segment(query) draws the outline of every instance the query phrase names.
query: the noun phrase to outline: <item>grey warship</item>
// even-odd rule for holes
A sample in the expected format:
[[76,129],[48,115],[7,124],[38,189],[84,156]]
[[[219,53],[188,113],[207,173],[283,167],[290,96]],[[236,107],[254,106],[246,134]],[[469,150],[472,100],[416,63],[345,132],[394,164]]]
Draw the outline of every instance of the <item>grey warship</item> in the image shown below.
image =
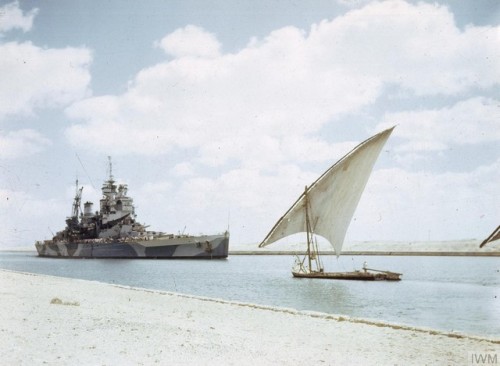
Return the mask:
[[93,202],[86,202],[82,212],[81,201],[83,187],[78,187],[78,180],[76,186],[76,192],[72,207],[72,215],[66,219],[66,226],[64,230],[58,232],[51,240],[38,241],[34,244],[40,257],[80,258],[140,258],[163,259],[222,259],[228,257],[229,237],[228,231],[221,234],[195,236],[180,234],[172,234],[146,230],[147,226],[136,221],[136,216],[132,198],[127,195],[128,188],[126,184],[116,184],[112,174],[111,158],[109,164],[109,177],[103,184],[99,211],[93,212]]

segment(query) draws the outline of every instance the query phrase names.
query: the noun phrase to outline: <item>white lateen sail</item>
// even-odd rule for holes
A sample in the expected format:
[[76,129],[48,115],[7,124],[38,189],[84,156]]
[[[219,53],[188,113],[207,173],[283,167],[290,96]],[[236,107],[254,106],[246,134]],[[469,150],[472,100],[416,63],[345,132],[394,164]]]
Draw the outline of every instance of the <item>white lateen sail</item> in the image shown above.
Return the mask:
[[480,249],[481,248],[488,243],[498,240],[500,240],[500,226],[498,226],[490,235],[490,236],[483,241],[480,245]]
[[[306,190],[283,216],[278,221],[259,246],[263,247],[292,234],[307,232],[306,221],[311,225],[310,232],[323,237],[328,240],[334,249],[336,254],[340,255],[346,232],[375,163],[384,145],[395,127],[392,127],[368,139],[360,144],[331,167],[310,186]],[[308,205],[306,210],[306,201]]]

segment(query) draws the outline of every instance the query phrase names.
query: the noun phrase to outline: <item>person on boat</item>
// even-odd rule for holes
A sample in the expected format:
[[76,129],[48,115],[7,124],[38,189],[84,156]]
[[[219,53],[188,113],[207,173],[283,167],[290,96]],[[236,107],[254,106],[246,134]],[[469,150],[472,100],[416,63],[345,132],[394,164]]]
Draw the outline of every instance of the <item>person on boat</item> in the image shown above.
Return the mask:
[[363,267],[364,272],[367,272],[368,268],[367,266],[367,262],[365,261],[364,260]]

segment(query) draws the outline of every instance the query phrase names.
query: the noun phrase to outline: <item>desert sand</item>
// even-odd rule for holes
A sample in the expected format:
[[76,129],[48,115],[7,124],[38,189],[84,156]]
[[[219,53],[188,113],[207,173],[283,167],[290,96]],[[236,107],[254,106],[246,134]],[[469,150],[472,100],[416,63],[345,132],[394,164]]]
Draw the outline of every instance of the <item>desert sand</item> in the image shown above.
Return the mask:
[[154,365],[299,365],[425,365],[472,364],[471,355],[499,353],[500,339],[484,339],[473,336],[443,333],[429,329],[407,327],[329,314],[307,312],[220,300],[95,282],[0,270],[0,358],[3,365]]

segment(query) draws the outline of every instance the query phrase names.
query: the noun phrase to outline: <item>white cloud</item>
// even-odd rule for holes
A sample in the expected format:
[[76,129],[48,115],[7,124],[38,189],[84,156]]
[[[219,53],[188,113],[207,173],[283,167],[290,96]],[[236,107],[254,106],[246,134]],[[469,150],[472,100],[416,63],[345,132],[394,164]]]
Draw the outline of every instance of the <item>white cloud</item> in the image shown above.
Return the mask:
[[[500,66],[495,62],[500,56],[497,38],[498,28],[470,26],[463,31],[456,27],[452,14],[443,6],[421,3],[413,5],[400,1],[373,3],[334,19],[313,26],[309,34],[292,26],[273,31],[263,40],[252,40],[247,47],[234,54],[219,54],[219,44],[214,35],[194,26],[187,26],[166,36],[158,45],[178,58],[141,70],[129,85],[127,92],[121,95],[95,98],[73,105],[68,111],[69,117],[82,121],[67,130],[67,136],[75,146],[103,151],[149,155],[162,154],[176,148],[191,148],[199,151],[201,162],[210,165],[221,165],[231,160],[248,161],[254,157],[262,162],[282,162],[285,157],[296,158],[287,151],[288,141],[297,141],[312,146],[309,142],[316,140],[316,149],[323,151],[301,156],[328,156],[322,152],[333,148],[314,135],[326,124],[347,113],[351,113],[374,103],[383,91],[383,85],[397,85],[416,94],[455,94],[471,88],[491,86],[500,83]],[[106,137],[111,129],[118,138],[111,141]],[[206,41],[207,49],[199,49],[202,40]],[[296,145],[297,150],[305,150],[306,146]],[[111,101],[111,107],[102,101]]]
[[[90,74],[88,69],[91,58],[90,52],[85,49],[68,48],[62,49],[50,49],[37,47],[30,42],[6,42],[0,44],[0,94],[0,122],[11,116],[32,114],[36,108],[50,108],[63,106],[89,95]],[[2,146],[0,154],[3,158],[13,158],[29,155],[40,151],[49,143],[47,139],[33,130],[27,129],[1,134]],[[33,9],[24,15],[19,6],[19,2],[15,1],[0,7],[0,41],[3,32],[15,29],[21,29],[26,32],[31,30],[34,18],[38,14],[38,9]]]
[[[259,45],[253,45],[234,55],[226,55],[213,59],[201,59],[183,58],[157,65],[140,72],[125,94],[118,97],[103,97],[77,103],[68,109],[68,115],[74,119],[82,118],[87,122],[71,127],[66,134],[75,145],[103,150],[111,147],[116,151],[144,154],[161,154],[174,147],[189,148],[200,147],[203,161],[209,164],[219,164],[231,159],[239,159],[257,147],[263,151],[262,143],[267,144],[269,158],[281,138],[293,136],[305,140],[303,135],[316,131],[333,116],[356,109],[362,105],[373,101],[376,95],[377,85],[372,90],[370,80],[355,76],[345,77],[341,70],[317,70],[305,52],[304,36],[302,32],[290,27],[273,33]],[[111,142],[105,136],[110,124],[118,138]],[[113,101],[113,108],[99,102],[102,98]],[[125,136],[132,136],[141,143],[131,145]],[[353,81],[353,87],[347,87]]]
[[169,198],[169,194],[171,194],[172,190],[172,183],[165,181],[158,181],[153,183],[149,182],[144,184],[138,191],[138,196],[143,196],[143,197],[153,201],[157,204],[159,200],[165,200]]
[[408,89],[418,95],[453,95],[474,87],[486,87],[500,83],[500,66],[498,60],[500,56],[499,27],[479,27],[469,26],[463,31],[457,28],[453,15],[444,5],[420,3],[414,5],[398,0],[382,2],[374,2],[361,9],[352,11],[332,21],[324,21],[313,28],[310,37],[310,44],[322,54],[317,58],[327,65],[336,64],[344,68],[346,72],[357,73]]
[[50,199],[44,200],[30,193],[16,190],[4,189],[0,188],[0,220],[2,224],[0,227],[0,246],[5,248],[14,247],[21,245],[27,247],[33,248],[35,240],[42,240],[52,238],[51,230],[56,231],[62,229],[64,222],[57,222],[65,216],[60,213],[68,212],[69,208],[66,202]]
[[48,146],[51,145],[51,141],[36,131],[31,129],[21,129],[23,130],[12,131],[4,133],[5,132],[0,131],[0,159],[13,159],[26,156],[37,153],[43,150]]
[[0,68],[2,72],[0,76],[0,121],[10,115],[29,115],[37,108],[47,108],[64,106],[91,94],[88,88],[90,81],[89,66],[91,59],[91,54],[89,50],[81,48],[49,49],[40,48],[29,42],[21,43],[10,42],[0,44]]
[[32,27],[34,18],[38,14],[38,9],[34,8],[25,15],[19,7],[19,1],[15,1],[0,7],[0,38],[2,32],[6,32],[17,28],[21,29],[25,32],[30,31]]
[[500,204],[500,195],[498,189],[500,178],[500,159],[488,166],[482,166],[470,172],[462,173],[454,173],[448,172],[437,174],[425,172],[411,172],[396,168],[375,171],[369,181],[349,231],[349,240],[409,240],[416,241],[437,240],[482,239],[476,233],[487,233],[497,224]]
[[394,130],[394,136],[402,137],[405,141],[395,150],[402,153],[410,153],[430,151],[440,151],[445,150],[454,145],[469,145],[500,140],[500,114],[499,110],[500,100],[482,97],[477,97],[458,102],[453,106],[430,110],[411,111],[387,114],[384,118],[384,122],[377,126],[377,130],[386,128],[397,123],[398,127]]
[[219,53],[221,46],[214,35],[206,32],[201,28],[193,25],[189,25],[166,36],[158,42],[155,42],[155,46],[163,49],[166,53],[175,57],[206,57],[213,58],[219,56]]
[[192,164],[188,162],[183,162],[175,165],[173,169],[173,174],[176,176],[192,176],[194,173],[194,169]]

